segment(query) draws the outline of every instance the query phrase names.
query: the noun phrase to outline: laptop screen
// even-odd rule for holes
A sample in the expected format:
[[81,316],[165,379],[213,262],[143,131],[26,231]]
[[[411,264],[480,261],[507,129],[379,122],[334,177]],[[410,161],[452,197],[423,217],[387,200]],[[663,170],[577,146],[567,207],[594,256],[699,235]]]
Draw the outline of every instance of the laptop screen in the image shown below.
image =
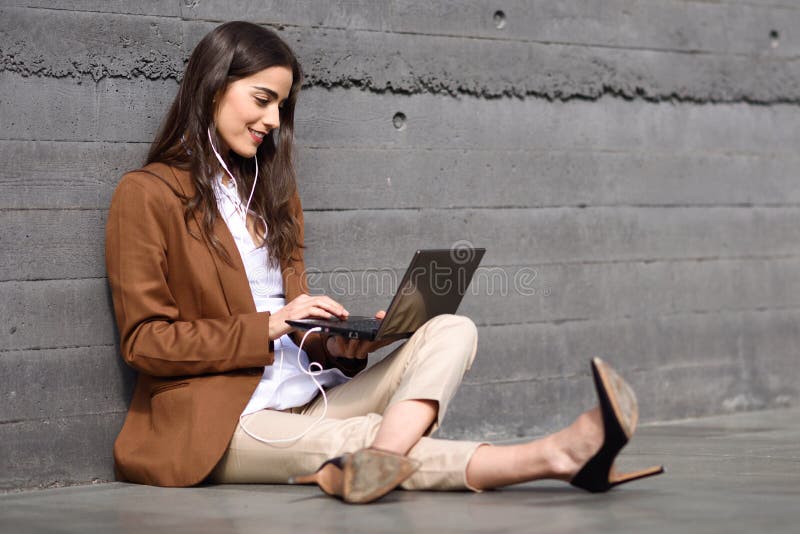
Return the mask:
[[415,331],[426,322],[437,315],[455,313],[471,281],[473,275],[485,252],[483,248],[469,249],[470,254],[456,254],[449,249],[418,250],[415,255],[401,282],[377,333],[377,337],[388,337]]

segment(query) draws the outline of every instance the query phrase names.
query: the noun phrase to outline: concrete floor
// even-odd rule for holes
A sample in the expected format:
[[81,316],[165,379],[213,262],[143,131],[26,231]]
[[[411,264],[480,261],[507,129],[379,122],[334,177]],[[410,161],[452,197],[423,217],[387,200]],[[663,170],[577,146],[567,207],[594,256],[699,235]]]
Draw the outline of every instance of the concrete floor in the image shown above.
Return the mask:
[[482,494],[397,491],[370,506],[349,506],[324,496],[315,487],[267,486],[213,486],[189,489],[167,489],[118,483],[0,495],[0,533],[77,532],[125,533],[142,531],[179,533],[280,532],[325,533],[350,532],[429,532],[439,534],[450,532],[623,532],[657,534],[666,533],[800,532],[800,409],[741,414],[642,427],[619,461],[622,468],[664,463],[668,474],[626,485],[603,495],[590,495],[556,482],[534,483]]

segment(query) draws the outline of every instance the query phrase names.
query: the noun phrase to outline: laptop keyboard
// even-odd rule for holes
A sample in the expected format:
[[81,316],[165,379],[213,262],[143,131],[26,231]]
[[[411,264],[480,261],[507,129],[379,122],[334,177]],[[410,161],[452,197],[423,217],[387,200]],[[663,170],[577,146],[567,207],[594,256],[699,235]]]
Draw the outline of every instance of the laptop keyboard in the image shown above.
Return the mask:
[[374,331],[378,329],[380,325],[380,320],[373,318],[354,318],[352,319],[348,318],[346,322],[348,327],[353,330],[364,331]]

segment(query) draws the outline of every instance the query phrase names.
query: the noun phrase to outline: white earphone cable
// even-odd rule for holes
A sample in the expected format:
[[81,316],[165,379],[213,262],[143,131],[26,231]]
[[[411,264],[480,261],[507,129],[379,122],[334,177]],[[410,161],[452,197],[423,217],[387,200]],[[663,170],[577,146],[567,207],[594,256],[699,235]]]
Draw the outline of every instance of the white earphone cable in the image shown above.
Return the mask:
[[[238,184],[235,177],[231,173],[223,159],[215,148],[209,127],[207,131],[208,139],[212,149],[219,163],[231,179],[238,190]],[[244,208],[243,216],[246,223],[246,217],[249,212],[249,208],[257,183],[259,170],[259,166],[257,156],[254,156],[255,170],[255,177],[247,203]]]
[[[293,442],[303,437],[320,422],[326,417],[328,406],[328,402],[326,392],[316,377],[323,369],[322,365],[317,362],[311,362],[306,370],[303,367],[301,361],[302,348],[309,334],[323,330],[317,327],[307,331],[303,337],[297,351],[297,361],[298,367],[304,374],[309,375],[322,395],[324,403],[324,408],[322,414],[304,431],[296,436],[288,438],[272,439],[264,438],[249,431],[245,426],[243,419],[245,415],[240,415],[239,421],[239,425],[246,434],[257,441],[268,444]],[[280,351],[280,360],[278,372],[280,377],[283,367],[283,349],[281,346]],[[319,367],[316,371],[312,371],[313,366]]]
[[[251,432],[245,427],[243,419],[244,415],[240,415],[239,425],[246,434],[257,441],[265,443],[282,443],[295,441],[301,438],[320,422],[324,419],[327,413],[328,405],[327,396],[323,387],[315,377],[324,370],[322,365],[317,362],[311,362],[307,369],[303,368],[301,360],[302,348],[308,335],[314,332],[321,331],[321,328],[312,328],[304,335],[298,348],[297,357],[298,369],[310,377],[323,396],[324,408],[319,418],[315,421],[303,432],[295,437],[278,439],[266,439]],[[235,178],[216,149],[209,128],[207,132],[209,143],[218,161],[233,182],[238,192],[238,184]],[[246,223],[246,219],[258,179],[259,167],[257,157],[254,155],[255,167],[255,175],[253,185],[242,215]],[[283,370],[283,347],[280,346],[280,360],[277,377],[279,383]],[[235,204],[241,206],[241,202],[237,197]],[[311,371],[314,366],[319,368],[315,371]]]

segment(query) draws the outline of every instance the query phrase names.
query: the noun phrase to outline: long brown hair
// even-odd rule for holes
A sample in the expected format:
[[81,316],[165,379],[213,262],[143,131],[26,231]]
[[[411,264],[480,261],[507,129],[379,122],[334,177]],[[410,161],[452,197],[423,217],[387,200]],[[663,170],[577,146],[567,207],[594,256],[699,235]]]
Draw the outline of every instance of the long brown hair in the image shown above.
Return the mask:
[[[280,109],[280,125],[277,135],[273,132],[266,136],[257,151],[259,178],[250,206],[255,213],[263,217],[267,224],[267,238],[262,246],[268,246],[270,260],[288,259],[300,246],[300,223],[291,213],[290,202],[296,191],[296,180],[293,162],[293,138],[295,105],[302,82],[302,70],[290,47],[273,31],[249,22],[235,21],[220,25],[205,36],[192,52],[177,94],[148,153],[147,163],[160,162],[189,170],[195,186],[195,196],[182,198],[185,206],[184,218],[188,228],[190,218],[196,213],[200,214],[202,235],[223,258],[230,261],[212,230],[218,217],[212,179],[222,170],[210,147],[207,132],[210,128],[215,147],[221,145],[214,126],[215,96],[223,94],[228,84],[273,66],[280,66],[292,69],[293,81],[290,93]],[[256,164],[252,158],[244,158],[231,151],[224,156],[231,171],[237,178],[243,202],[253,185]]]

